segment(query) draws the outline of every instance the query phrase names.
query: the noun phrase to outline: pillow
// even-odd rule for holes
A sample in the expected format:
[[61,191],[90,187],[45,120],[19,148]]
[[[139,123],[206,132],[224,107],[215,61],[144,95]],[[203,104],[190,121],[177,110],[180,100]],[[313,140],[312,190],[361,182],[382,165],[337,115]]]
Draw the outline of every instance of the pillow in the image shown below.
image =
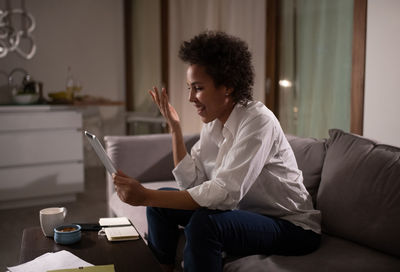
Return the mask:
[[307,190],[311,196],[315,207],[317,194],[321,178],[321,173],[325,156],[326,150],[325,144],[325,140],[319,140],[312,138],[303,138],[291,135],[286,135],[287,139],[293,150],[299,168],[303,173],[304,184]]
[[329,234],[339,236],[356,242],[400,257],[400,148],[378,143],[372,140],[336,129],[331,129],[329,133],[330,137],[327,142],[327,151],[323,167],[320,186],[317,197],[317,207],[322,213],[322,230]]

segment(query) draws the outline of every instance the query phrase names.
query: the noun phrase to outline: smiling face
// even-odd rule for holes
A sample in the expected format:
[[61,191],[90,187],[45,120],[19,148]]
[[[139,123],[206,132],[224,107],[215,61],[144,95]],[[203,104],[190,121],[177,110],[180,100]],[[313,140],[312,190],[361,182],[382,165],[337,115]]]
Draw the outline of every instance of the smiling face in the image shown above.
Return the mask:
[[190,91],[189,100],[195,107],[202,121],[206,123],[213,121],[217,119],[224,124],[228,118],[234,106],[234,104],[230,94],[232,90],[222,86],[216,87],[211,76],[208,75],[204,66],[192,64],[187,70],[187,83],[189,91]]

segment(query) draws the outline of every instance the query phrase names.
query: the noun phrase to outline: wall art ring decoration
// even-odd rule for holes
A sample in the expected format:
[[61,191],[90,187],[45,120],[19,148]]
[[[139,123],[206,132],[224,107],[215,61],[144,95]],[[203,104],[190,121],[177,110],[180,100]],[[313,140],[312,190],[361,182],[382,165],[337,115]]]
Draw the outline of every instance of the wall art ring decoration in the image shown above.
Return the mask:
[[28,60],[33,58],[36,52],[36,46],[34,38],[32,34],[36,26],[35,20],[32,14],[26,11],[24,0],[21,3],[21,8],[15,8],[11,9],[8,4],[5,10],[0,9],[0,58],[6,57],[8,53],[15,52],[23,58]]

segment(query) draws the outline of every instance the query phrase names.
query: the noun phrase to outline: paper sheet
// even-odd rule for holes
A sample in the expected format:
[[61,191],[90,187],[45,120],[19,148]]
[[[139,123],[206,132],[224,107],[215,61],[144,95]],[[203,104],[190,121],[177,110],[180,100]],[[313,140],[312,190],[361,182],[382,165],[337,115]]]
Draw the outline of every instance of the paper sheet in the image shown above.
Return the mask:
[[8,267],[9,272],[45,272],[49,270],[62,269],[78,268],[79,267],[93,266],[93,265],[83,260],[71,253],[65,250],[53,253],[46,253],[40,256],[33,260],[17,266]]

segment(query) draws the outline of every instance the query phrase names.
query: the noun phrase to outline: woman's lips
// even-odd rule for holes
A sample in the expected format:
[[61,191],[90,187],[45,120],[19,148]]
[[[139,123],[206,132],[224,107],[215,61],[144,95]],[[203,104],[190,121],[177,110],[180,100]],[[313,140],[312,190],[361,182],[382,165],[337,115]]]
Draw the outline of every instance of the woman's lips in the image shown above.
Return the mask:
[[201,105],[195,105],[196,109],[197,109],[197,113],[200,114],[204,112],[205,108],[205,106]]

